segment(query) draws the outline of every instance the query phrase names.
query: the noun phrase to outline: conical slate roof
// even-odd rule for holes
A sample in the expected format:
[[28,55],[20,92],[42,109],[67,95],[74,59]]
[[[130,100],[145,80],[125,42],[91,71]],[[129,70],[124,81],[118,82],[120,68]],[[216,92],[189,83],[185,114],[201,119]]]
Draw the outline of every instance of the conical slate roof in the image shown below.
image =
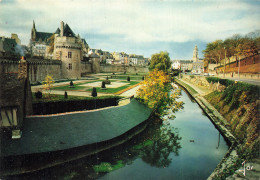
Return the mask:
[[60,29],[58,27],[55,33],[56,34],[60,34]]
[[64,28],[64,32],[63,35],[67,37],[76,37],[76,36],[67,23]]

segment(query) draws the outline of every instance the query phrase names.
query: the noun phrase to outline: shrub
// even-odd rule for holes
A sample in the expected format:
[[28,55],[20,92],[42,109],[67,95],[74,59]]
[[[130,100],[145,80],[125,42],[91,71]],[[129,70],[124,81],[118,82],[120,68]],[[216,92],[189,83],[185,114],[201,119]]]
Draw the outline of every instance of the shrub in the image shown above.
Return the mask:
[[101,88],[106,88],[105,83],[106,85],[105,81],[102,81],[102,84]]
[[92,94],[91,92],[92,97],[96,97],[97,96],[97,92],[95,87],[93,87]]
[[127,79],[127,81],[130,81],[130,76],[128,76]]
[[64,94],[64,99],[67,99],[68,97],[66,90]]
[[[102,83],[105,82],[105,84],[111,84],[110,80],[109,79],[107,75],[106,81],[105,79]],[[111,77],[112,79],[112,76]]]
[[74,86],[73,82],[71,80],[70,82],[70,86]]
[[42,92],[41,91],[37,91],[36,93],[35,91],[35,97],[38,99],[42,99]]
[[190,77],[192,80],[195,76],[194,75],[190,75]]
[[143,76],[142,79],[143,80],[146,78]]
[[235,83],[233,82],[235,81],[227,79],[223,79],[215,77],[206,77],[206,79],[209,83],[213,82],[211,83],[218,83],[218,82],[223,85],[227,87]]

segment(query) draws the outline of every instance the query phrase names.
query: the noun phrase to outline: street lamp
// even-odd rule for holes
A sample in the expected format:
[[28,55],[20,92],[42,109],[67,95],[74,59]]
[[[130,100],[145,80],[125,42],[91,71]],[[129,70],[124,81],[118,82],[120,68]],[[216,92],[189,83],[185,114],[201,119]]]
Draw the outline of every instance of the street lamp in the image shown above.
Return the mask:
[[225,79],[225,74],[226,62],[226,47],[224,47],[225,53],[224,66],[224,77]]
[[240,56],[237,58],[239,58],[239,62],[238,73],[238,77],[240,77],[239,70],[240,72]]

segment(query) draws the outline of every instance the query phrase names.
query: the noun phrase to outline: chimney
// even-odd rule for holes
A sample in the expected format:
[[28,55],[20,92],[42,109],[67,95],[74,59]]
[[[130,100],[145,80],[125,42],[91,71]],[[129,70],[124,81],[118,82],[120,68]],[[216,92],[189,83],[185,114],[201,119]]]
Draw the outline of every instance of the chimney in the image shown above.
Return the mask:
[[18,78],[20,79],[29,77],[28,76],[28,64],[25,57],[23,56],[22,55],[20,62],[19,60],[18,71]]
[[64,31],[64,22],[62,20],[60,24],[61,26],[60,31],[60,35],[62,38]]

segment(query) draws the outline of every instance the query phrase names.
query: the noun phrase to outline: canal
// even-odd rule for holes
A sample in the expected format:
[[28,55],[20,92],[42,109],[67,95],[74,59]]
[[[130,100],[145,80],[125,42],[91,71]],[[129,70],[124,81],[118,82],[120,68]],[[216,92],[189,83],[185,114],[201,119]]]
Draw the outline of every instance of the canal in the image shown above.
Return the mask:
[[182,94],[179,100],[184,102],[184,108],[175,113],[176,119],[166,119],[163,123],[155,122],[151,123],[146,130],[126,143],[117,147],[92,156],[43,170],[35,173],[27,174],[9,178],[26,179],[90,179],[100,179],[105,180],[109,179],[114,180],[121,179],[125,180],[130,179],[140,180],[151,179],[174,179],[181,180],[194,179],[202,180],[208,177],[227,152],[229,147],[223,137],[200,108],[196,102],[188,96],[186,92],[182,90]]

